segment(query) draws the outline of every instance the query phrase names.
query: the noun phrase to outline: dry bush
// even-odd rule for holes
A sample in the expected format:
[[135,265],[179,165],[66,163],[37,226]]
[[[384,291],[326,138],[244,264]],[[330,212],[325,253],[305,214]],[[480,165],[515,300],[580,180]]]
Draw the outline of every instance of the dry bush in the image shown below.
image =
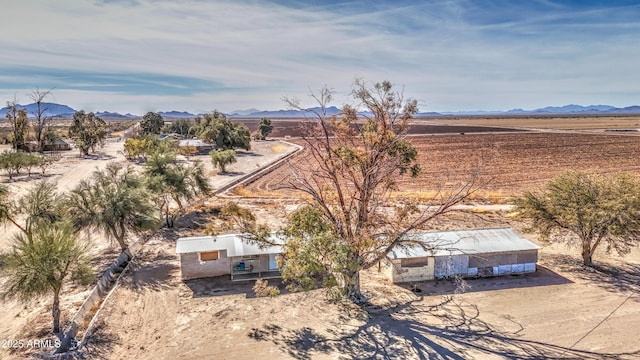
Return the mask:
[[275,297],[279,295],[281,291],[277,287],[273,286],[269,286],[267,280],[257,279],[252,289],[257,297]]
[[242,185],[238,185],[233,189],[232,193],[237,196],[248,197],[250,197],[255,196],[254,192],[248,189]]

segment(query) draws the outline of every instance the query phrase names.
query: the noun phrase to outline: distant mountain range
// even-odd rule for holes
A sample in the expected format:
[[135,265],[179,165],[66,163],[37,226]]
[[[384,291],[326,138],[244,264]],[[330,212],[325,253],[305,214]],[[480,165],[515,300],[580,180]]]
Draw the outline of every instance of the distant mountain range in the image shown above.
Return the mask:
[[[62,116],[73,115],[76,111],[70,107],[66,105],[59,104],[53,103],[42,102],[40,105],[44,116]],[[20,109],[26,109],[28,116],[32,117],[37,110],[37,104],[35,103],[25,105],[16,105]],[[3,119],[7,115],[8,107],[3,107],[5,108],[0,109],[0,115]]]
[[[559,107],[549,106],[532,110],[514,109],[506,111],[485,111],[481,110],[475,111],[443,112],[419,112],[417,116],[429,117],[434,116],[509,115],[573,115],[640,114],[640,106],[636,105],[622,108],[606,105],[594,105],[584,106],[571,104]],[[320,108],[308,108],[306,111],[292,110],[261,111],[253,108],[245,110],[238,110],[226,115],[232,118],[259,118],[263,117],[274,118],[301,118],[313,116],[313,112],[319,112]],[[46,116],[70,117],[77,111],[67,105],[52,103],[42,103],[42,107]],[[142,116],[127,113],[123,115],[115,112],[103,111],[95,114],[101,117],[111,119],[128,119],[139,118]],[[203,114],[194,114],[184,111],[175,111],[159,112],[164,118],[192,118]],[[31,118],[35,112],[38,105],[32,104],[18,106],[25,109]],[[326,108],[327,115],[334,115],[341,112],[336,106]],[[8,107],[0,109],[0,117],[4,118],[7,113]],[[364,111],[361,115],[368,115]]]
[[106,111],[102,112],[97,112],[94,114],[101,118],[118,119],[129,119],[138,118],[139,116],[128,113],[123,115],[115,112],[111,112]]

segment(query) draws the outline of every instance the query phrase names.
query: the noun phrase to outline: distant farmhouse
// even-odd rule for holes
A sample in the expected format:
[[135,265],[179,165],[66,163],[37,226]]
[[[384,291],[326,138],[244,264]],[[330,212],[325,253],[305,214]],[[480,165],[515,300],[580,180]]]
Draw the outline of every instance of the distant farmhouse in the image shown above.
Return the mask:
[[182,140],[185,138],[184,135],[179,134],[175,133],[171,133],[167,134],[160,134],[158,138],[160,139],[158,140],[166,140],[164,139],[176,141]]
[[[43,143],[43,151],[50,152],[67,151],[72,149],[72,143],[64,139],[56,138],[52,140],[45,140]],[[36,141],[29,141],[24,144],[20,147],[20,151],[21,150],[29,152],[34,152],[38,151],[38,147]]]
[[60,151],[64,151],[71,150],[72,148],[71,142],[68,141],[64,139],[58,138],[56,138],[52,140],[54,141],[46,141],[43,145],[43,150],[46,151],[54,151],[52,152]]
[[[393,283],[412,282],[446,278],[456,275],[464,277],[483,277],[536,272],[539,246],[524,238],[511,228],[499,228],[436,232],[416,232],[411,235],[411,239],[420,240],[424,246],[415,245],[395,248],[390,254],[391,259],[386,265],[386,274]],[[189,279],[229,275],[233,281],[280,277],[277,259],[282,252],[282,246],[272,246],[262,247],[246,242],[239,234],[178,238],[176,245],[176,253],[180,255],[182,278]]]
[[197,154],[201,155],[210,153],[214,149],[214,145],[205,142],[199,139],[184,139],[179,141],[178,145],[180,148],[189,147],[195,148]]

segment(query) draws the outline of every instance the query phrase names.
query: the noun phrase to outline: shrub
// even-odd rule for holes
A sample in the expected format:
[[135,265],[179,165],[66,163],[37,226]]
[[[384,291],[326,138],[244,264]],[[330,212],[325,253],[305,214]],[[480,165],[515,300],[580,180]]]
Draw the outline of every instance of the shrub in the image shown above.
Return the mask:
[[269,286],[267,280],[257,279],[252,289],[257,297],[274,297],[280,295],[280,290],[275,286]]

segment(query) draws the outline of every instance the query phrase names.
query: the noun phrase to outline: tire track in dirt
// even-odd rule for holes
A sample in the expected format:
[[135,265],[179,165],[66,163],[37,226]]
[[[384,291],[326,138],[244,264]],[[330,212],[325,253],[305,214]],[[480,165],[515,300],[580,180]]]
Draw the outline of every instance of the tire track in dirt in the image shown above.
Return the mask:
[[[443,182],[452,186],[464,183],[478,162],[482,162],[481,169],[485,177],[493,179],[484,190],[488,193],[500,194],[505,199],[510,196],[543,184],[554,176],[569,169],[575,169],[605,173],[624,171],[640,176],[640,137],[574,132],[549,132],[510,133],[453,135],[426,135],[408,137],[418,149],[418,160],[423,170],[421,176],[415,179],[404,177],[399,179],[399,188],[408,193],[417,193],[433,191]],[[291,164],[286,164],[266,175],[248,186],[249,191],[257,193],[265,193],[275,196],[287,196],[291,193],[286,190],[278,190],[291,176],[292,168]],[[313,171],[313,165],[303,151],[291,160],[294,166],[309,172]]]

